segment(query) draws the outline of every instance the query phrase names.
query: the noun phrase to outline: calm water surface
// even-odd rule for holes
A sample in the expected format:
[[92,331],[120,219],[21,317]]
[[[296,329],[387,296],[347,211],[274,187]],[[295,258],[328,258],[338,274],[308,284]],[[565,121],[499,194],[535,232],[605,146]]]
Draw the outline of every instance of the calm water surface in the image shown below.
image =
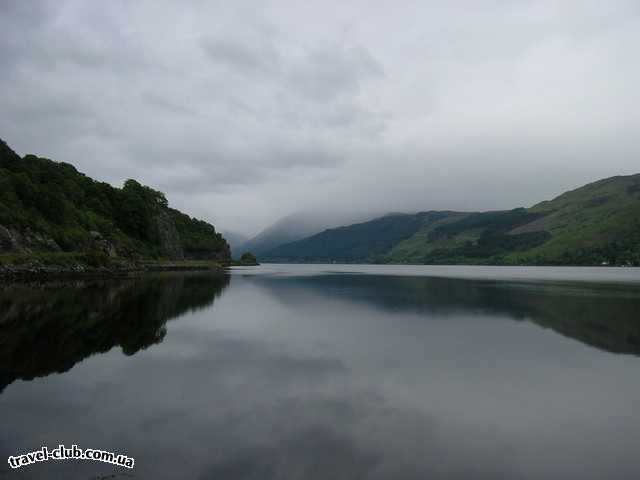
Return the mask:
[[[640,277],[639,269],[434,267],[310,265],[268,265],[234,270],[231,275],[167,274],[127,280],[2,285],[0,292],[0,461],[0,478],[48,478],[85,479],[130,473],[141,479],[635,479],[640,478]],[[134,471],[87,461],[49,462],[10,471],[7,456],[61,444],[121,452],[136,459]]]

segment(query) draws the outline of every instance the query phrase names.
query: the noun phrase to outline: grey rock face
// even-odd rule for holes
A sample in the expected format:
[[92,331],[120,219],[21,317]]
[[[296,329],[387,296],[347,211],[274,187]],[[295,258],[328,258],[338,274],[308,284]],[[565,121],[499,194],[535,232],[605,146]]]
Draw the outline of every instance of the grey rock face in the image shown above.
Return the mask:
[[21,250],[21,240],[18,236],[17,233],[1,225],[0,226],[0,252],[17,252]]
[[160,211],[155,217],[155,223],[162,252],[167,257],[172,260],[184,260],[184,250],[177,230],[174,221],[166,211]]
[[110,258],[114,258],[118,256],[117,250],[115,246],[112,242],[105,238],[97,231],[90,231],[89,234],[92,240],[92,247],[107,254]]
[[56,251],[60,251],[61,249],[54,239],[34,231],[28,228],[21,232],[15,229],[8,228],[0,225],[0,252],[10,253],[29,253],[33,250]]

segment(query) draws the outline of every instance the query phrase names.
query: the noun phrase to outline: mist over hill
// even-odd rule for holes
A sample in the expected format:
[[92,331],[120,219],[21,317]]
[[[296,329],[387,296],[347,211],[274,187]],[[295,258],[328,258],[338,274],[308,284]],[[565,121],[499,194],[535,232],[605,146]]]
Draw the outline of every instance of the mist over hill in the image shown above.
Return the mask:
[[413,214],[397,214],[374,219],[367,222],[330,229],[300,240],[281,245],[263,253],[260,258],[265,261],[288,262],[355,262],[441,264],[552,265],[640,265],[640,174],[607,178],[565,193],[549,201],[542,202],[530,208],[516,208],[512,210],[483,212],[430,211]]
[[232,253],[236,257],[242,254],[243,252],[241,248],[249,239],[249,237],[240,233],[226,230],[221,232],[221,233],[228,243]]
[[359,212],[315,209],[296,212],[281,219],[252,238],[238,246],[240,250],[253,252],[259,256],[275,247],[307,237],[329,228],[377,217],[375,213]]

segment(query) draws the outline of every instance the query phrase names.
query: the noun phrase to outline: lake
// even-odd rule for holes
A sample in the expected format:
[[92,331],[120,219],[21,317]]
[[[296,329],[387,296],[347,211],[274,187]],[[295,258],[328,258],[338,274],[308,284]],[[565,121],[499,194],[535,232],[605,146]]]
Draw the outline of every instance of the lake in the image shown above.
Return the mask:
[[[45,478],[242,479],[640,479],[640,270],[631,268],[555,268],[320,265],[265,265],[233,269],[229,275],[205,273],[155,274],[133,279],[82,280],[2,285],[0,295],[0,450],[5,478]],[[7,457],[61,444],[112,451],[135,458],[133,471],[97,462],[74,460],[44,462],[14,470],[8,469]]]

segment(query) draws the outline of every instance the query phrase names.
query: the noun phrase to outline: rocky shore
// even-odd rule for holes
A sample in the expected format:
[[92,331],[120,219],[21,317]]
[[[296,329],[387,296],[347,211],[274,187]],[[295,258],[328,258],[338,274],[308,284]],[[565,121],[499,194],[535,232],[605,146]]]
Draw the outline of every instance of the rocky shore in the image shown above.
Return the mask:
[[95,267],[79,263],[67,265],[45,265],[35,262],[17,265],[0,265],[0,280],[34,280],[44,278],[87,277],[125,277],[138,275],[148,272],[193,271],[218,271],[223,272],[228,266],[220,263],[208,262],[184,261],[179,262],[122,263],[111,265],[107,267],[103,266]]

